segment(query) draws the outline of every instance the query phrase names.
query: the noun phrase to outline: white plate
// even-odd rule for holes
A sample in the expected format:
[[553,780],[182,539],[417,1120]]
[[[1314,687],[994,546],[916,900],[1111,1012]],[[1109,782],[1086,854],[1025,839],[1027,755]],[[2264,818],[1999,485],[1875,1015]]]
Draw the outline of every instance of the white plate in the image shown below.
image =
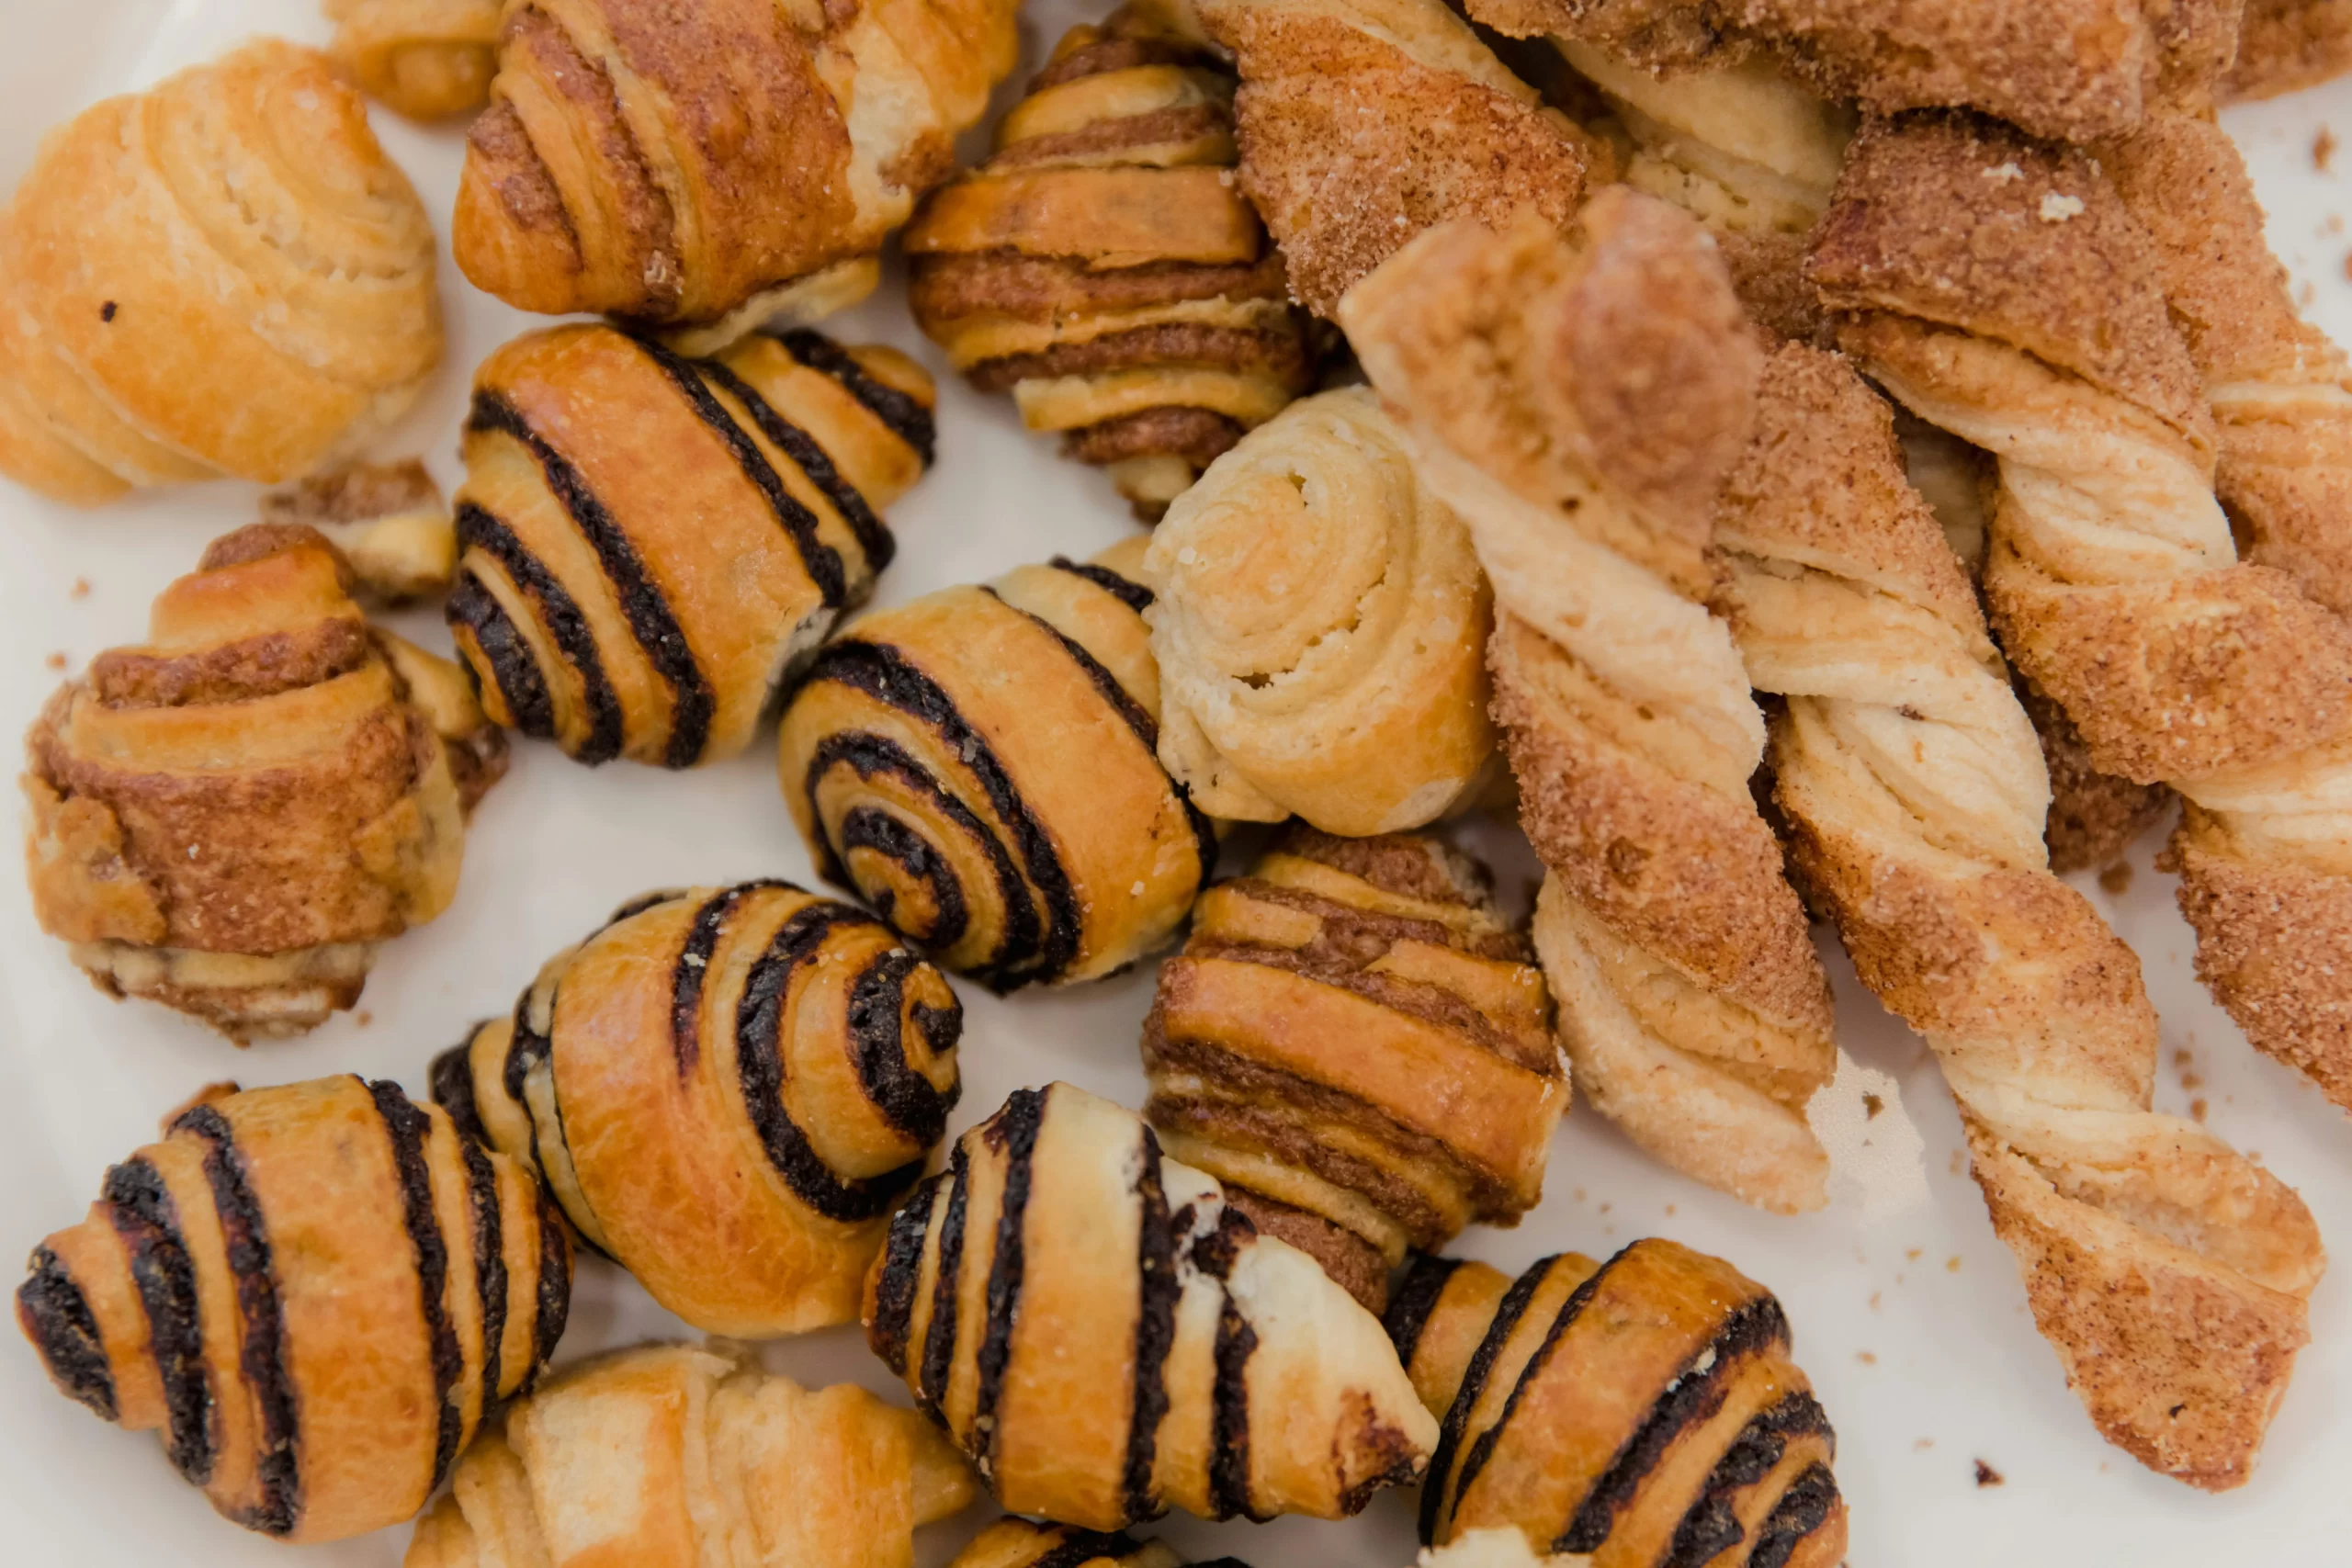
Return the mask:
[[[1657,1168],[1581,1107],[1558,1134],[1545,1204],[1516,1232],[1474,1231],[1462,1249],[1515,1269],[1551,1250],[1603,1252],[1653,1231],[1725,1256],[1780,1293],[1840,1441],[1837,1472],[1853,1510],[1852,1562],[1858,1565],[2332,1563],[2352,1553],[2352,1493],[2341,1472],[2352,1441],[2352,1282],[2332,1276],[2312,1299],[2314,1333],[2253,1483],[2212,1498],[2156,1477],[2098,1439],[2031,1325],[2013,1266],[1961,1168],[1957,1123],[1928,1050],[1863,993],[1831,945],[1844,1045],[1894,1077],[1926,1139],[1927,1196],[1899,1212],[1867,1218],[1852,1199],[1801,1221],[1762,1216]],[[202,1084],[230,1077],[257,1085],[358,1069],[422,1089],[425,1063],[476,1018],[504,1010],[541,961],[626,897],[654,886],[812,873],[776,794],[770,749],[684,777],[620,763],[590,772],[538,744],[519,743],[513,771],[477,816],[458,900],[439,920],[387,946],[357,1011],[298,1042],[242,1052],[171,1012],[103,999],[38,930],[14,872],[0,875],[0,1249],[14,1258],[82,1213],[107,1166],[153,1136],[157,1116]],[[51,1392],[31,1352],[0,1334],[0,1560],[12,1564],[283,1564],[284,1551],[219,1520],[171,1472],[155,1439],[110,1427]],[[222,483],[77,513],[0,487],[0,732],[19,732],[68,664],[141,636],[150,596],[254,507],[252,488]],[[1021,432],[1009,405],[957,385],[908,319],[896,284],[830,330],[907,347],[942,375],[940,466],[889,517],[902,545],[879,597],[891,603],[1057,552],[1091,553],[1133,527],[1105,483]],[[2122,897],[2084,886],[2141,953],[2165,1025],[2158,1104],[2177,1112],[2201,1098],[2212,1126],[2300,1188],[2331,1236],[2352,1237],[2352,1127],[2301,1078],[2253,1054],[2189,975],[2191,939],[2143,845]],[[322,40],[312,0],[13,0],[0,83],[0,183],[22,173],[40,130],[107,92],[142,85],[257,31]],[[961,1130],[1018,1087],[1061,1077],[1133,1104],[1142,1092],[1136,1044],[1151,983],[1148,970],[1075,991],[993,998],[967,985]],[[2352,131],[2352,85],[2230,116],[2273,209],[2273,243],[2317,292],[2312,310],[2340,334],[2352,326],[2338,181],[2314,169],[2310,145],[2331,107]],[[1409,1499],[1391,1495],[1346,1525],[1167,1523],[1162,1532],[1198,1556],[1236,1552],[1265,1568],[1405,1568],[1414,1551]],[[474,291],[445,265],[451,352],[424,403],[379,448],[385,457],[422,452],[453,489],[455,431],[471,367],[530,321]],[[682,1329],[615,1269],[583,1263],[563,1359]],[[451,209],[461,140],[378,115],[379,131],[438,216]],[[851,1329],[777,1345],[771,1362],[805,1380],[893,1386]],[[311,1562],[390,1568],[405,1546],[406,1529],[304,1553]],[[1080,0],[1034,0],[1023,31],[1033,62],[1067,24],[1096,13]],[[988,1514],[926,1531],[924,1562],[938,1563]],[[447,637],[429,614],[401,625],[436,647]],[[2007,1479],[1979,1489],[1980,1457]]]

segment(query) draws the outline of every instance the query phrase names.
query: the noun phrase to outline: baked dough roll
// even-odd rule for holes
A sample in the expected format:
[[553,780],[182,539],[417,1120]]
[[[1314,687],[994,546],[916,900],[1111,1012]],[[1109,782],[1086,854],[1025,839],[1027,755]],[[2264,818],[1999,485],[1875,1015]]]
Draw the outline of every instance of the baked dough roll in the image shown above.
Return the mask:
[[247,1092],[222,1085],[168,1119],[162,1138],[110,1168],[86,1219],[38,1246],[16,1298],[17,1318],[61,1391],[128,1430],[157,1429],[174,1466],[228,1519],[283,1540],[335,1541],[402,1521],[423,1508],[464,1446],[505,1400],[535,1382],[565,1326],[572,1261],[564,1226],[523,1168],[464,1138],[440,1109],[413,1104],[396,1084],[342,1076]]
[[1483,652],[1492,620],[1489,595],[1466,529],[1417,477],[1400,434],[1369,389],[1352,387],[1298,402],[1222,457],[1170,510],[1144,558],[1143,574],[1155,597],[1146,613],[1163,691],[1159,759],[1202,808],[1218,819],[1280,822],[1295,815],[1331,833],[1358,837],[1415,829],[1453,812],[1487,784],[1496,753]]
[[815,333],[751,335],[716,357],[694,361],[602,325],[570,325],[526,335],[494,353],[478,371],[463,449],[469,475],[458,496],[458,578],[445,613],[492,717],[594,765],[618,757],[680,769],[734,754],[747,745],[775,690],[814,650],[843,610],[864,601],[896,547],[879,514],[922,475],[933,454],[933,381],[907,357],[879,345],[845,349]]
[[548,962],[508,1017],[486,1022],[433,1064],[432,1091],[464,1128],[536,1172],[584,1238],[629,1270],[659,1303],[695,1327],[741,1338],[766,1338],[854,1320],[862,1276],[881,1244],[891,1207],[919,1176],[961,1090],[956,1057],[962,1011],[945,979],[865,911],[775,880],[653,894],[623,907],[605,927]]
[[1984,583],[1993,622],[2018,669],[2067,710],[2101,770],[2175,786],[2187,802],[2168,854],[2182,874],[2181,907],[2199,934],[2198,972],[2256,1045],[2311,1075],[2337,1103],[2352,1107],[2352,628],[2279,569],[2240,561],[2228,518],[2214,494],[2217,436],[2200,377],[2169,317],[2156,248],[2090,154],[2036,142],[1988,122],[1948,118],[1902,121],[1860,137],[1809,265],[1829,305],[1846,313],[1839,339],[1874,380],[1923,418],[1996,454],[1999,476]]
[[[1778,1300],[1723,1261],[1653,1237],[1634,1242],[1602,1263],[1570,1252],[1542,1259],[1515,1280],[1485,1264],[1423,1256],[1401,1281],[1385,1323],[1422,1400],[1442,1418],[1442,1434],[1421,1495],[1420,1537],[1433,1546],[1513,1529],[1535,1551],[1600,1563],[1706,1563],[1717,1568],[1837,1568],[1847,1546],[1847,1510],[1831,1469],[1836,1436],[1791,1353],[1790,1328]],[[1482,1562],[1478,1551],[1437,1562]]]
[[[1125,1533],[1108,1534],[1008,1516],[988,1528],[956,1557],[948,1568],[1181,1568],[1187,1560],[1160,1541],[1138,1541]],[[1224,1557],[1196,1564],[1194,1568],[1249,1568],[1235,1558]]]
[[2345,0],[2246,0],[2235,61],[2220,85],[2218,96],[2225,101],[2265,98],[2320,84],[2352,70],[2352,4]]
[[1466,217],[1498,225],[1523,206],[1565,224],[1586,189],[1613,177],[1612,156],[1506,69],[1442,0],[1200,0],[1196,9],[1210,34],[1235,55],[1241,84],[1235,104],[1240,143],[1240,185],[1282,249],[1293,299],[1328,318],[1347,288],[1424,228],[1449,218]]
[[1688,1174],[1776,1213],[1818,1208],[1826,1199],[1827,1157],[1806,1121],[1806,1104],[1835,1071],[1829,990],[1778,841],[1749,791],[1767,734],[1728,627],[1705,608],[1713,576],[1705,554],[1716,490],[1747,445],[1761,355],[1718,254],[1699,224],[1658,198],[1614,187],[1589,204],[1573,236],[1529,217],[1500,234],[1464,221],[1429,231],[1350,294],[1340,319],[1374,383],[1408,432],[1423,478],[1465,521],[1496,592],[1498,628],[1487,650],[1507,749],[1520,784],[1521,822],[1548,870],[1532,930],[1579,1088],[1637,1142]]
[[488,724],[456,667],[367,624],[340,556],[311,528],[255,524],[213,542],[195,572],[170,584],[153,604],[147,643],[107,650],[51,699],[27,738],[28,868],[36,916],[103,991],[159,1001],[196,1017],[239,1042],[299,1034],[356,1002],[379,943],[441,913],[456,891],[468,812],[506,767],[504,738]]
[[990,90],[1017,62],[1016,0],[889,0],[831,8],[761,0],[508,0],[489,107],[469,131],[453,228],[457,263],[477,286],[520,309],[553,315],[592,310],[683,333],[675,346],[702,354],[780,314],[801,325],[868,294],[879,280],[878,249],[924,192],[954,172],[954,140],[984,112]]
[[1231,71],[1171,7],[1143,0],[1064,35],[1027,96],[998,124],[991,157],[929,197],[907,232],[910,300],[919,322],[980,390],[1010,390],[1029,429],[1065,433],[1069,455],[1104,468],[1141,518],[1151,522],[1217,455],[1310,386],[1316,356],[1306,317],[1286,300],[1283,267],[1254,211],[1227,173],[1236,165]]
[[869,1343],[963,1450],[1001,1506],[1095,1530],[1117,1530],[1178,1506],[1205,1517],[1353,1515],[1381,1488],[1417,1478],[1437,1433],[1375,1320],[1302,1252],[1258,1232],[1209,1177],[1162,1156],[1153,1132],[1134,1113],[1064,1083],[1015,1092],[1001,1111],[957,1141],[947,1170],[927,1180],[892,1221],[889,1241],[868,1282],[865,1320]]
[[1261,1230],[1299,1247],[1374,1312],[1386,1303],[1389,1275],[1409,1248],[1436,1249],[1474,1221],[1512,1224],[1540,1200],[1551,1137],[1569,1099],[1566,1066],[1551,1036],[1544,981],[1528,942],[1494,908],[1486,868],[1431,839],[1404,835],[1350,840],[1299,828],[1285,835],[1245,876],[1218,883],[1202,897],[1183,954],[1164,963],[1142,1043],[1150,1094],[1144,1111],[1170,1155],[1216,1178]]
[[651,1344],[574,1366],[508,1410],[502,1428],[484,1434],[458,1463],[450,1492],[416,1525],[403,1568],[596,1568],[607,1564],[646,1568],[752,1560],[799,1568],[914,1568],[913,1530],[964,1510],[977,1491],[960,1457],[920,1417],[846,1383],[809,1391],[739,1350]]
[[49,496],[86,506],[116,498],[132,488],[231,476],[276,484],[301,475],[379,430],[406,408],[443,351],[432,229],[415,193],[368,130],[364,102],[320,53],[266,39],[172,76],[147,92],[101,101],[47,139],[0,222],[0,472]]
[[2292,1190],[2199,1125],[2152,1111],[2159,1035],[2134,956],[2082,897],[2045,870],[2041,830],[2047,796],[2039,743],[1989,640],[1974,593],[1901,470],[1886,407],[1841,359],[1791,345],[1767,367],[1756,441],[1726,487],[1715,536],[1729,570],[1724,593],[1756,685],[1785,699],[1771,751],[1778,799],[1807,886],[1836,920],[1864,984],[1933,1046],[1958,1102],[1996,1232],[2018,1257],[2036,1320],[2100,1432],[2154,1469],[2211,1490],[2243,1483],[2308,1329],[2307,1298],[2324,1265],[2317,1226]]
[[780,781],[786,803],[824,877],[850,887],[939,963],[1005,992],[1034,981],[1070,983],[1106,976],[1170,941],[1214,868],[1217,847],[1213,826],[1164,771],[1156,753],[1161,694],[1142,613],[1152,599],[1137,570],[1140,537],[1081,564],[1063,558],[1019,569],[987,585],[950,589],[863,618],[822,650],[785,708],[779,740]]
[[405,116],[422,119],[444,118],[474,112],[488,100],[500,29],[501,0],[325,0],[326,17],[337,25],[330,51],[369,95]]

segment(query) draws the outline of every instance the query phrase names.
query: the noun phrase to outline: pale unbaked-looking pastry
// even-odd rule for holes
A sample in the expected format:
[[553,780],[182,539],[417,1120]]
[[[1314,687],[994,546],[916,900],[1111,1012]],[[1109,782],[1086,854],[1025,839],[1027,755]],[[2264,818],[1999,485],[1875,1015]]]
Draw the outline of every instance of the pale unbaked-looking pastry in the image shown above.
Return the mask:
[[1173,5],[1140,0],[1065,35],[1023,99],[998,125],[991,156],[929,197],[907,232],[910,304],[920,323],[980,390],[1010,390],[1029,429],[1065,433],[1069,454],[1104,468],[1141,518],[1152,521],[1214,458],[1310,385],[1316,357],[1307,318],[1286,299],[1283,262],[1230,174],[1238,159],[1232,115],[1233,73]]
[[470,129],[452,237],[458,265],[478,287],[521,309],[551,314],[594,310],[684,333],[675,346],[706,354],[772,317],[803,324],[869,293],[880,277],[876,252],[923,192],[954,172],[953,140],[980,117],[992,87],[1017,61],[1013,0],[888,0],[831,7],[762,0],[509,0],[489,107]]
[[1294,816],[1334,834],[1363,836],[1416,829],[1452,812],[1486,784],[1496,753],[1483,652],[1492,619],[1487,591],[1466,528],[1417,476],[1401,435],[1369,389],[1352,387],[1296,402],[1218,459],[1170,509],[1144,558],[1143,574],[1155,597],[1147,612],[1162,687],[1159,758],[1202,808],[1216,819],[1280,821]]
[[1500,234],[1464,220],[1428,231],[1349,294],[1340,318],[1374,382],[1407,427],[1423,479],[1464,517],[1495,590],[1498,626],[1488,650],[1507,749],[1520,784],[1521,821],[1548,871],[1532,929],[1580,1091],[1646,1148],[1694,1177],[1777,1213],[1818,1208],[1826,1199],[1827,1157],[1806,1121],[1805,1105],[1834,1071],[1829,990],[1777,840],[1749,792],[1767,735],[1729,630],[1704,604],[1713,579],[1706,555],[1716,489],[1747,446],[1761,356],[1717,250],[1695,220],[1658,198],[1614,186],[1588,204],[1572,236],[1529,214]]
[[272,484],[291,479],[323,463],[404,411],[443,350],[432,231],[421,203],[369,131],[363,101],[318,52],[263,39],[172,76],[147,92],[104,100],[49,137],[0,221],[0,473],[59,500],[94,505],[141,486],[233,476]]
[[1215,1177],[1260,1229],[1305,1250],[1374,1312],[1386,1303],[1389,1274],[1411,1247],[1434,1251],[1474,1221],[1511,1224],[1540,1200],[1551,1138],[1568,1100],[1567,1070],[1550,1032],[1546,991],[1527,940],[1495,909],[1486,868],[1430,838],[1405,835],[1350,840],[1295,828],[1243,876],[1218,883],[1202,897],[1183,953],[1164,963],[1142,1044],[1151,1091],[1144,1111],[1170,1155]]
[[[1067,1525],[1035,1522],[1017,1517],[1006,1517],[987,1529],[955,1559],[948,1568],[1180,1568],[1187,1560],[1159,1540],[1140,1541],[1126,1534],[1091,1531]],[[1194,1568],[1249,1568],[1236,1559],[1225,1557],[1196,1564]]]
[[1016,1092],[1001,1111],[957,1141],[947,1171],[928,1180],[893,1220],[889,1241],[869,1281],[865,1317],[869,1343],[961,1448],[1001,1505],[1092,1529],[1114,1531],[1178,1506],[1205,1517],[1340,1517],[1359,1511],[1377,1489],[1418,1477],[1437,1434],[1377,1322],[1306,1255],[1257,1230],[1209,1177],[1162,1156],[1152,1130],[1132,1112],[1063,1083]]
[[914,1568],[914,1529],[962,1511],[976,1496],[969,1471],[922,1417],[847,1383],[810,1391],[740,1351],[656,1344],[632,1348],[569,1369],[507,1411],[503,1427],[483,1434],[457,1463],[450,1492],[416,1525],[403,1568],[676,1568],[716,1562],[755,1562],[801,1568]]
[[441,913],[455,894],[469,811],[506,767],[504,737],[489,725],[457,667],[369,626],[352,596],[347,565],[311,528],[260,524],[215,540],[194,572],[170,584],[154,603],[147,643],[107,650],[51,699],[27,738],[28,868],[36,915],[104,991],[156,1000],[194,1015],[238,1041],[298,1034],[356,1002],[379,943]]
[[770,1337],[854,1320],[865,1270],[880,1246],[892,1205],[918,1178],[960,1091],[956,1055],[962,1011],[945,979],[866,912],[775,880],[653,894],[625,906],[602,928],[545,964],[508,1017],[484,1023],[432,1066],[432,1091],[466,1130],[534,1170],[585,1239],[632,1272],[656,1300],[698,1329],[745,1338]]
[[337,26],[330,51],[369,95],[404,115],[422,119],[444,118],[473,112],[486,103],[495,63],[503,0],[325,0],[325,16]]
[[2352,69],[2352,0],[2245,0],[2236,58],[2219,87],[2224,100],[2268,97],[2330,80]]
[[935,960],[1003,992],[1032,982],[1077,982],[1108,975],[1170,941],[1214,868],[1218,846],[1213,827],[1158,759],[1161,693],[1143,613],[1152,601],[1138,570],[1139,537],[1082,563],[1063,558],[1017,569],[989,584],[951,589],[862,617],[822,649],[785,707],[779,739],[780,787],[821,874],[858,894]]
[[478,369],[463,449],[469,475],[458,496],[458,577],[445,613],[492,717],[594,765],[616,757],[681,769],[736,753],[748,744],[775,693],[847,610],[865,600],[896,547],[880,513],[922,477],[933,454],[933,380],[907,356],[879,345],[845,349],[813,331],[750,334],[713,358],[687,359],[650,340],[590,323],[526,333],[496,352]]
[[17,1318],[61,1391],[128,1430],[157,1429],[174,1466],[228,1519],[283,1540],[338,1540],[409,1519],[429,1500],[466,1442],[539,1374],[566,1324],[572,1259],[564,1225],[524,1168],[465,1139],[439,1108],[413,1104],[396,1084],[343,1076],[245,1092],[223,1085],[168,1119],[162,1138],[110,1168],[87,1219],[42,1241],[16,1295]]

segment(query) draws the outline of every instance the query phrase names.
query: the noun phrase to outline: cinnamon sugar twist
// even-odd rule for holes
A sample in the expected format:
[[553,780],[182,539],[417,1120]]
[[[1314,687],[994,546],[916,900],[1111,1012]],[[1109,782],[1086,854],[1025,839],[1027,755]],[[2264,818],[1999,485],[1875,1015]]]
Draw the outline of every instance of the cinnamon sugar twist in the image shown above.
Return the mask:
[[1904,479],[1888,410],[1838,358],[1792,344],[1766,367],[1756,440],[1726,488],[1716,536],[1730,570],[1725,597],[1752,680],[1787,701],[1772,743],[1777,788],[1805,880],[1834,916],[1865,984],[1933,1045],[1957,1100],[1995,1229],[2019,1259],[2036,1321],[2100,1432],[2154,1469],[2211,1490],[2243,1483],[2307,1333],[2307,1296],[2324,1267],[2317,1229],[2294,1192],[2197,1124],[2150,1110],[2158,1032],[2134,956],[2080,895],[2048,873],[2041,837],[2048,787],[2035,733],[1988,638],[1973,593],[1923,502]]
[[1979,120],[1920,118],[1869,130],[1858,141],[1809,265],[1830,307],[1847,312],[1838,334],[1877,381],[1923,418],[1995,454],[1999,468],[1984,581],[1995,625],[2019,670],[2067,710],[2101,770],[2175,786],[2188,803],[2168,854],[2183,876],[2180,902],[2199,934],[2198,971],[2257,1046],[2308,1073],[2339,1103],[2352,1106],[2352,629],[2277,569],[2241,562],[2213,487],[2216,436],[2194,366],[2168,320],[2153,244],[2093,159]]
[[1495,589],[1498,626],[1488,649],[1500,718],[1521,793],[1521,822],[1550,871],[1533,928],[1577,1081],[1598,1108],[1677,1168],[1761,1206],[1788,1213],[1822,1204],[1827,1164],[1803,1110],[1834,1068],[1828,990],[1774,838],[1748,792],[1766,733],[1727,627],[1707,615],[1709,514],[1717,484],[1747,444],[1759,357],[1721,261],[1698,224],[1657,199],[1616,187],[1593,199],[1571,238],[1532,215],[1498,235],[1464,220],[1425,233],[1347,296],[1340,318],[1377,388],[1403,418],[1427,482],[1464,519]]

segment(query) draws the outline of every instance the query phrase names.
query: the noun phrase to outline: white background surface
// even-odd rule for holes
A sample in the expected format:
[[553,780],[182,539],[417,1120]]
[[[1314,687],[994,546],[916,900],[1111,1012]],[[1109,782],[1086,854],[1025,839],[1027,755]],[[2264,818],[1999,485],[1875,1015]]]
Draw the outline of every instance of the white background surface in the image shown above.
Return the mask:
[[[2312,1298],[2313,1337],[2251,1485],[2213,1498],[2152,1475],[2098,1439],[2032,1328],[2015,1272],[1960,1164],[1958,1126],[1928,1050],[1876,1008],[1826,938],[1847,1050],[1894,1076],[1926,1139],[1927,1198],[1867,1219],[1849,1193],[1827,1213],[1794,1221],[1758,1214],[1658,1168],[1579,1105],[1557,1135],[1545,1204],[1516,1232],[1473,1231],[1462,1249],[1516,1269],[1548,1250],[1607,1251],[1652,1231],[1724,1255],[1780,1293],[1840,1441],[1837,1470],[1853,1513],[1851,1562],[1860,1565],[2335,1564],[2352,1561],[2352,1282],[2340,1269]],[[739,761],[685,776],[619,763],[589,772],[529,741],[475,818],[460,894],[448,914],[385,948],[361,1006],[302,1040],[242,1052],[175,1014],[101,998],[36,928],[19,879],[0,874],[0,1256],[15,1258],[80,1214],[107,1165],[153,1137],[157,1116],[209,1080],[277,1083],[348,1069],[397,1077],[421,1095],[426,1061],[476,1018],[503,1010],[544,958],[644,888],[775,874],[813,881],[779,797],[766,739]],[[154,1438],[120,1432],[52,1393],[28,1348],[0,1332],[0,1561],[11,1564],[396,1564],[406,1529],[328,1548],[287,1549],[229,1527],[172,1473]],[[885,604],[1047,555],[1102,548],[1133,527],[1105,482],[1021,432],[1009,404],[955,384],[907,317],[897,283],[830,330],[905,346],[943,375],[938,468],[889,517],[902,547],[878,596]],[[251,486],[217,484],[75,514],[0,485],[0,733],[18,734],[61,677],[50,664],[141,638],[150,596],[254,507]],[[2330,1238],[2352,1247],[2352,1126],[2294,1074],[2256,1055],[2189,976],[2190,942],[2149,840],[2123,897],[2084,886],[2141,953],[2165,1027],[2158,1104],[2177,1112],[2202,1099],[2212,1126],[2301,1189]],[[13,186],[43,128],[106,93],[141,85],[259,30],[322,41],[313,0],[6,0],[0,77],[0,184]],[[1148,969],[1080,990],[996,999],[967,985],[961,1130],[1020,1086],[1060,1077],[1135,1104],[1142,1093],[1136,1039],[1151,986]],[[2352,327],[2343,223],[2352,175],[2315,170],[2311,142],[2331,111],[2352,137],[2352,84],[2229,116],[2271,207],[2273,241],[2339,339]],[[1161,1531],[1195,1555],[1238,1552],[1264,1568],[1403,1568],[1413,1553],[1409,1496],[1388,1495],[1356,1522],[1215,1526],[1177,1518]],[[457,425],[470,367],[527,322],[444,269],[451,351],[426,398],[376,455],[422,454],[453,490]],[[681,1329],[610,1266],[584,1261],[561,1359]],[[422,131],[379,111],[379,129],[444,229],[458,179],[459,134]],[[894,1387],[851,1328],[774,1347],[770,1361],[805,1380]],[[1032,0],[1023,80],[1084,0]],[[984,1509],[924,1533],[926,1568],[991,1516]],[[435,615],[403,619],[408,635],[446,649]],[[1996,1489],[1973,1482],[1980,1457],[2007,1478]],[[1514,858],[1503,881],[1523,900],[1526,863]],[[1510,849],[1508,830],[1484,828],[1473,839]]]

